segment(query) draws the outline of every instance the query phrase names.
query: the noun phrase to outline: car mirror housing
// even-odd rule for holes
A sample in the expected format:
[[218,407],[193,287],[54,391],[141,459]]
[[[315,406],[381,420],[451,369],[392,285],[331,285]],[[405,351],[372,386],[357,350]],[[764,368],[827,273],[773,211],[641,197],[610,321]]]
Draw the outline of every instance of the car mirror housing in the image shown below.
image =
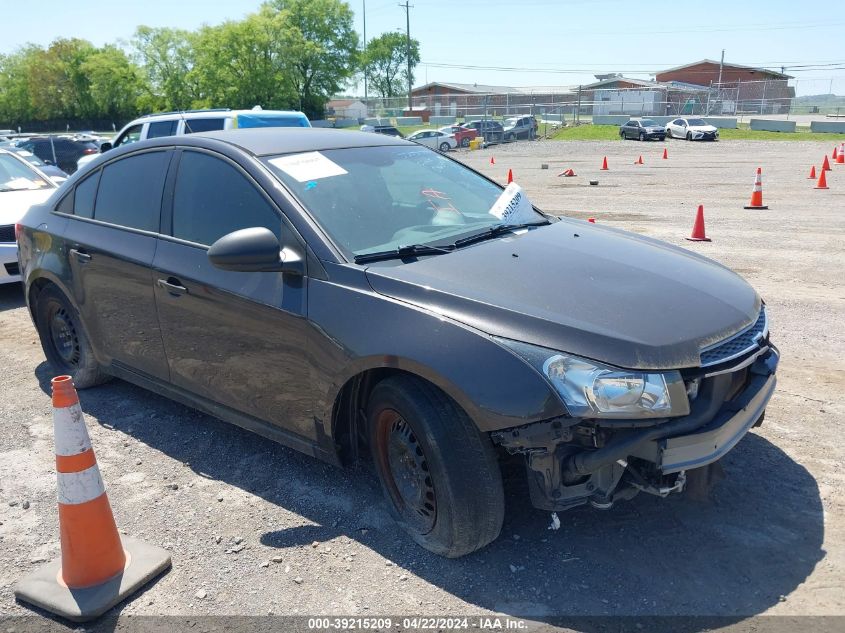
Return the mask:
[[298,249],[291,247],[283,248],[275,234],[265,227],[253,227],[232,232],[219,238],[208,250],[208,258],[215,267],[225,270],[244,272],[279,272],[298,275],[303,275],[305,270],[303,258]]

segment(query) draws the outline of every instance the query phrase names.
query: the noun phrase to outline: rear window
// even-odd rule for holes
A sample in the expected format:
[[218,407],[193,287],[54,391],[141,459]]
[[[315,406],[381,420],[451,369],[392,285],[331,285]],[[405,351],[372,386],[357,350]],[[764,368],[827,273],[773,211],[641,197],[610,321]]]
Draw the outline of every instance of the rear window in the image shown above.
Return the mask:
[[100,175],[100,171],[97,172],[86,178],[76,186],[74,194],[73,213],[80,217],[93,218],[94,212],[95,197],[97,192],[97,187]]
[[168,121],[161,121],[149,123],[147,137],[148,139],[172,136],[176,134],[178,120],[172,120]]

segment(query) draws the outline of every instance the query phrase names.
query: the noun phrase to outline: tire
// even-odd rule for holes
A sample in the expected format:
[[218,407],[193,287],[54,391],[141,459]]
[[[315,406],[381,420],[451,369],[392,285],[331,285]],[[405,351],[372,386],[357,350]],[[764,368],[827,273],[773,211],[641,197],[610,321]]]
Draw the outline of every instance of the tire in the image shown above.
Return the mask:
[[439,147],[440,151],[445,153],[449,151],[450,147],[449,143],[445,142],[442,142]]
[[46,357],[53,371],[58,375],[71,375],[75,388],[84,389],[101,384],[109,380],[110,376],[103,371],[95,359],[92,348],[76,311],[64,295],[56,286],[50,285],[45,288],[37,295],[35,307],[35,321],[42,347]]
[[464,137],[461,141],[460,146],[463,148],[468,148],[470,144],[470,140],[468,137]]
[[623,140],[627,140],[627,137],[625,132],[623,131],[625,130],[620,130],[620,138]]
[[641,142],[645,141],[645,134],[642,132],[640,132],[639,135],[639,141]]
[[691,132],[687,132],[686,136],[686,140],[688,141],[692,141],[692,136]]
[[501,473],[490,438],[480,432],[463,410],[438,388],[418,378],[410,376],[394,376],[379,383],[372,391],[367,408],[369,445],[384,494],[393,517],[415,542],[431,552],[450,558],[456,558],[483,548],[498,537],[504,517],[504,496]]
[[513,142],[513,141],[517,140],[517,136],[515,134],[511,133],[509,134],[508,134],[505,140],[509,142]]

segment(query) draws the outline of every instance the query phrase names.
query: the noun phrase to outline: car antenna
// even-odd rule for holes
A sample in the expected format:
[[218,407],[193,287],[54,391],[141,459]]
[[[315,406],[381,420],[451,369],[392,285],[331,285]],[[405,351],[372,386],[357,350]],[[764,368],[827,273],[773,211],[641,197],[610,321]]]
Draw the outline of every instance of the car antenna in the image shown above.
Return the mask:
[[186,129],[189,134],[193,133],[193,130],[192,130],[188,121],[184,116],[184,111],[179,109],[178,113],[183,122]]

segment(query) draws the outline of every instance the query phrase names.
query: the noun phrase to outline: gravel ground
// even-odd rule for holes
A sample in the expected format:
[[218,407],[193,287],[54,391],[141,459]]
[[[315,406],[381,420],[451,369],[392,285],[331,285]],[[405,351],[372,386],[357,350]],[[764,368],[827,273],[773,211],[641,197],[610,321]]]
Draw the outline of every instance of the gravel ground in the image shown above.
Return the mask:
[[[781,350],[780,383],[763,423],[723,459],[727,476],[707,503],[676,495],[664,500],[643,495],[605,511],[582,508],[561,515],[562,529],[549,532],[549,514],[531,509],[521,477],[507,478],[508,510],[501,537],[485,550],[458,560],[445,560],[414,546],[390,520],[376,480],[366,465],[342,471],[120,381],[79,394],[119,526],[126,533],[170,549],[174,568],[116,612],[125,615],[201,615],[334,614],[340,615],[505,614],[541,623],[578,615],[709,615],[742,619],[756,614],[845,615],[845,509],[843,503],[845,344],[840,328],[845,322],[845,167],[834,165],[829,191],[815,191],[806,174],[831,148],[827,144],[790,142],[608,143],[537,141],[457,154],[460,159],[503,182],[510,167],[536,205],[550,212],[585,218],[663,239],[706,254],[738,271],[759,290],[769,304],[773,339]],[[0,287],[0,599],[0,616],[32,613],[12,597],[14,581],[59,553],[49,385],[50,374],[17,286]],[[756,166],[762,166],[767,211],[746,211]],[[697,204],[704,204],[710,243],[686,243]],[[556,174],[571,166],[578,177],[561,179]],[[597,170],[606,154],[611,171]],[[632,165],[640,153],[646,164]],[[659,158],[667,146],[670,160]]]

